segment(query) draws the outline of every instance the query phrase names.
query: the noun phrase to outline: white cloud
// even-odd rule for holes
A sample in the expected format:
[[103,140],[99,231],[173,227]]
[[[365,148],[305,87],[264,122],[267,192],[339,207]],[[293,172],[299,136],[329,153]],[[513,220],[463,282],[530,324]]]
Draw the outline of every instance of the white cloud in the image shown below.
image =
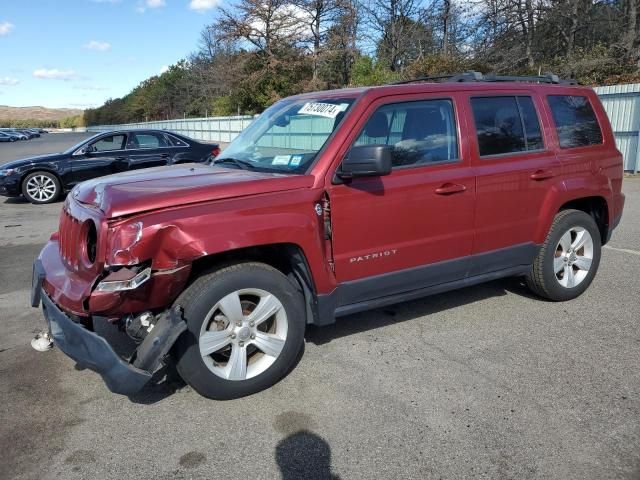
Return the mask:
[[46,79],[52,79],[68,81],[79,78],[74,70],[43,69],[38,69],[33,71],[33,75],[35,78]]
[[204,11],[216,8],[220,4],[220,0],[191,0],[189,5],[189,9],[194,10],[200,12],[204,12]]
[[15,25],[9,22],[5,21],[0,23],[0,36],[2,36],[9,35],[15,27]]
[[136,12],[140,13],[144,13],[148,9],[154,9],[166,6],[165,0],[140,0],[135,8]]
[[169,72],[169,66],[165,65],[163,66],[162,66],[159,72],[161,74],[163,74],[167,72],[168,70]]
[[20,82],[20,80],[16,78],[10,77],[4,76],[6,77],[0,77],[0,85],[11,86],[18,85]]
[[103,51],[105,51],[111,48],[111,43],[93,40],[84,45],[84,48],[92,50]]

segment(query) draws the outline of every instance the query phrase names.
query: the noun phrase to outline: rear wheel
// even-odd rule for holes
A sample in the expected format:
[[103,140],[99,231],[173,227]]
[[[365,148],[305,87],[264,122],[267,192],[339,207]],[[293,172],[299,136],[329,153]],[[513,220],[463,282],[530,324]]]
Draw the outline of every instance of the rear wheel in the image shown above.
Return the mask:
[[593,218],[585,212],[574,210],[566,210],[557,214],[545,241],[532,266],[531,271],[527,277],[527,284],[532,291],[542,297],[555,301],[561,301],[570,300],[579,296],[586,290],[592,281],[598,269],[601,253],[601,239],[599,230]]
[[178,372],[187,383],[203,396],[214,399],[232,399],[252,394],[267,388],[279,381],[292,367],[302,346],[306,321],[302,295],[286,276],[276,269],[262,263],[244,263],[217,270],[200,277],[174,302],[182,306],[187,329],[176,344],[175,352]]
[[45,204],[54,202],[59,196],[61,192],[61,188],[60,183],[57,177],[49,172],[40,171],[29,174],[24,180],[22,186],[22,192],[26,199],[34,204]]

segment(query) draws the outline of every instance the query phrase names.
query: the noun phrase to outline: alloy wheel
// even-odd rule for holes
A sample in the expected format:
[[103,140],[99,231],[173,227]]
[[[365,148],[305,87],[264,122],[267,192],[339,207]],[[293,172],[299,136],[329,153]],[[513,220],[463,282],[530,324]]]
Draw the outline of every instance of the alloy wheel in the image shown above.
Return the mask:
[[554,272],[557,280],[564,288],[573,288],[580,284],[587,276],[591,268],[594,254],[594,244],[590,232],[583,227],[575,226],[566,231],[560,239],[556,247],[554,259]]
[[27,193],[34,199],[41,202],[51,201],[55,197],[57,188],[53,179],[46,175],[36,175],[27,180],[26,189]]
[[243,289],[232,292],[221,299],[208,313],[202,325],[199,340],[199,350],[204,363],[212,373],[227,380],[238,381],[252,378],[262,373],[272,365],[283,350],[287,338],[288,324],[287,314],[282,304],[275,295],[260,289]]

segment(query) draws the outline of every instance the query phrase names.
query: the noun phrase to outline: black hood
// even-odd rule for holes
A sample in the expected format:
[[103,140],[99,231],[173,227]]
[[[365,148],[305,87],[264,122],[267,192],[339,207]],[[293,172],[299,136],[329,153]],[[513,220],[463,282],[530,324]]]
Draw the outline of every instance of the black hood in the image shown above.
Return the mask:
[[0,165],[0,169],[13,169],[35,164],[41,164],[60,160],[68,156],[68,155],[60,153],[51,154],[32,157],[13,161]]

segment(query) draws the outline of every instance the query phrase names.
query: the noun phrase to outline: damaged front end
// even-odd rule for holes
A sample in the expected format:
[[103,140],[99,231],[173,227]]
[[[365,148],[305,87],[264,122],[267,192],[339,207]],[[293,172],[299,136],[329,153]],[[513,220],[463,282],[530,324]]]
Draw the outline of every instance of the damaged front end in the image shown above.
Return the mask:
[[[178,338],[187,328],[179,306],[171,306],[189,278],[192,264],[175,261],[159,264],[151,260],[153,244],[152,239],[143,237],[143,223],[109,222],[100,217],[98,212],[68,200],[63,209],[59,232],[55,233],[34,262],[31,303],[34,308],[41,305],[49,330],[48,335],[42,338],[52,340],[57,347],[79,364],[100,374],[111,392],[130,395],[140,390],[163,365],[163,361]],[[122,358],[104,338],[93,331],[93,320],[105,319],[127,333],[139,344],[130,358]]]
[[105,339],[74,321],[55,305],[48,295],[43,294],[41,298],[43,307],[43,312],[49,326],[51,338],[56,346],[81,366],[86,367],[100,374],[108,388],[115,393],[130,395],[139,391],[162,366],[162,362],[177,339],[186,329],[186,324],[182,318],[180,307],[175,307],[161,315],[150,332],[146,336],[128,362],[121,358],[108,343]]

